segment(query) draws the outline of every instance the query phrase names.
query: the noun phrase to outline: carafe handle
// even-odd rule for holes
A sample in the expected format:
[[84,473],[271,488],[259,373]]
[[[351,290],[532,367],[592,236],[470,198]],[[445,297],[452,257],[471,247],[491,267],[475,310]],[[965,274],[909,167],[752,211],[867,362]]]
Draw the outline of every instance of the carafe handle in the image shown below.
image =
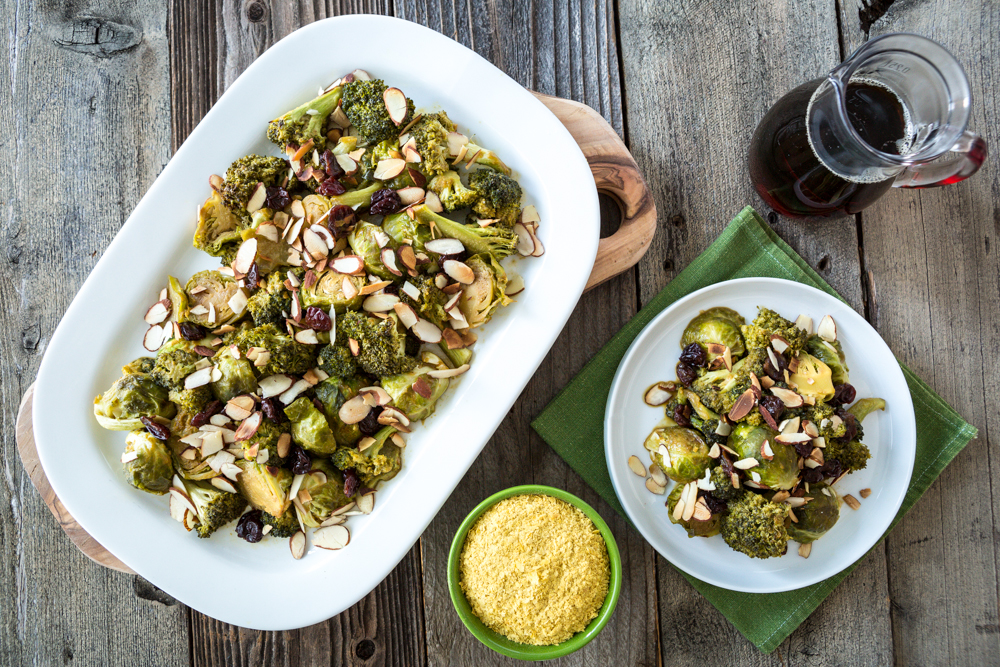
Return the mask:
[[966,130],[950,151],[932,161],[911,166],[896,176],[892,187],[905,188],[928,188],[956,183],[964,180],[978,171],[987,158],[988,151],[986,142],[976,133]]

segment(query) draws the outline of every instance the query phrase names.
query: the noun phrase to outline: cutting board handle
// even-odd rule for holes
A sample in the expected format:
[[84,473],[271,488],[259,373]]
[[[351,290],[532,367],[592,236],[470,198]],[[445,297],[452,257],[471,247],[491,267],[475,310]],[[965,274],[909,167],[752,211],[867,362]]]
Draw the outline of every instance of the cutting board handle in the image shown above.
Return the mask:
[[600,114],[588,106],[574,101],[534,92],[535,96],[553,112],[567,128],[580,147],[589,163],[599,192],[607,194],[615,200],[621,210],[622,220],[620,227],[612,236],[600,240],[597,256],[586,289],[589,290],[634,266],[648,249],[656,229],[657,217],[654,200],[633,157],[617,133]]

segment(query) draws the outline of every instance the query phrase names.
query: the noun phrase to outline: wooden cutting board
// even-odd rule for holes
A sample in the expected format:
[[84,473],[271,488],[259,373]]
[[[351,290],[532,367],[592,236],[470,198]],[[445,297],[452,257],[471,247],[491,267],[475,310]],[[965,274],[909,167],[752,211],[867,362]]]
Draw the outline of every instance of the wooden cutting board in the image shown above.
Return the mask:
[[[657,216],[653,198],[634,160],[622,140],[601,115],[586,105],[570,100],[534,93],[565,125],[579,145],[591,168],[598,191],[612,197],[620,206],[622,223],[614,235],[600,240],[595,264],[587,284],[588,290],[627,270],[636,264],[648,249],[656,229]],[[33,484],[65,533],[84,554],[100,565],[125,573],[135,573],[88,534],[67,511],[50,486],[38,458],[33,435],[31,416],[34,384],[24,394],[18,411],[15,434],[19,456]]]

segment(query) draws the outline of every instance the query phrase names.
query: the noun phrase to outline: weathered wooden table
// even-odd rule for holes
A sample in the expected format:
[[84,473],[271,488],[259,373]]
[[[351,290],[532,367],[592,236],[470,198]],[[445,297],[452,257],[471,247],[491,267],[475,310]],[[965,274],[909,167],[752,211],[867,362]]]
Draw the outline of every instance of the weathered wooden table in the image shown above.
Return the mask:
[[[0,324],[2,328],[3,476],[0,498],[0,665],[489,665],[505,663],[466,632],[451,607],[444,573],[448,545],[462,517],[487,494],[518,483],[541,482],[566,488],[596,505],[618,536],[626,578],[616,614],[598,639],[560,665],[983,665],[1000,663],[997,571],[1000,564],[1000,458],[994,434],[1000,426],[1000,261],[1000,98],[994,86],[1000,59],[1000,6],[993,0],[847,0],[829,1],[544,0],[533,2],[253,0],[94,1],[6,0],[0,12],[7,53],[0,61],[0,244]],[[626,139],[656,196],[661,229],[639,267],[585,295],[552,352],[496,434],[419,543],[379,587],[346,613],[318,625],[293,632],[261,633],[228,626],[186,608],[143,580],[100,568],[78,552],[61,532],[29,482],[15,454],[13,423],[19,398],[34,376],[50,334],[91,267],[175,149],[230,82],[269,45],[303,24],[347,11],[384,13],[423,23],[471,47],[529,88],[585,102],[601,112]],[[748,203],[758,206],[778,232],[879,329],[896,353],[981,431],[893,533],[774,654],[763,655],[747,642],[532,432],[528,423],[617,329],[715,238],[732,216]],[[976,97],[971,121],[996,150],[982,173],[961,185],[930,191],[895,191],[859,216],[823,222],[793,222],[768,213],[749,185],[744,163],[750,132],[769,105],[788,89],[831,68],[866,39],[889,31],[912,31],[943,41],[965,65]],[[260,604],[268,604],[267,582],[245,582],[260,587]]]

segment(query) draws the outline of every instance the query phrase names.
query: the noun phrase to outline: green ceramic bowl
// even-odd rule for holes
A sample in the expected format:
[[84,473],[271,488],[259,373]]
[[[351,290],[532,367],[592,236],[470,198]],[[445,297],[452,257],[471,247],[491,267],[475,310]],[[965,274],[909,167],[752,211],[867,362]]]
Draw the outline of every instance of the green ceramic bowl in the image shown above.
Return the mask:
[[[495,651],[509,657],[531,661],[551,659],[567,655],[581,648],[597,636],[607,623],[615,608],[621,589],[622,570],[620,556],[614,537],[606,523],[594,509],[580,499],[565,491],[551,487],[538,485],[524,485],[510,488],[492,495],[477,506],[461,524],[452,542],[448,562],[448,580],[450,596],[458,615],[469,630],[479,641]],[[478,518],[488,509],[500,501],[513,496],[524,494],[545,494],[564,501],[578,508],[589,517],[604,538],[609,557],[610,577],[607,597],[597,615],[584,630],[562,643],[548,646],[533,646],[512,641],[488,628],[473,612],[459,585],[459,559],[467,533]]]

